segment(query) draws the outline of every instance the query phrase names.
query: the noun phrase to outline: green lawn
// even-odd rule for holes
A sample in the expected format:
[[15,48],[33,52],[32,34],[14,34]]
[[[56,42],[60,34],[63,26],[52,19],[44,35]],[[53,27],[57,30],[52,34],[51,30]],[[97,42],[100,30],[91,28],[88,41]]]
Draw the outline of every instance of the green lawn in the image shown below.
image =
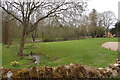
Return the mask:
[[[84,65],[86,65],[94,67],[105,67],[112,63],[116,60],[118,53],[119,52],[109,50],[101,47],[101,43],[102,44],[109,41],[118,41],[118,39],[116,38],[96,38],[92,39],[84,39],[80,40],[66,41],[54,42],[40,43],[30,44],[26,44],[25,47],[24,53],[27,54],[29,54],[31,51],[37,54],[42,54],[42,56],[40,58],[40,63],[38,64],[34,64],[31,60],[27,59],[30,57],[25,57],[22,59],[21,60],[18,56],[17,58],[18,45],[13,45],[8,48],[7,45],[3,45],[3,53],[2,55],[3,67],[8,68],[21,68],[35,66],[42,66],[46,65],[54,67],[54,66],[68,64],[72,63],[76,63]],[[9,66],[12,61],[17,61],[21,62],[21,65],[18,67]]]

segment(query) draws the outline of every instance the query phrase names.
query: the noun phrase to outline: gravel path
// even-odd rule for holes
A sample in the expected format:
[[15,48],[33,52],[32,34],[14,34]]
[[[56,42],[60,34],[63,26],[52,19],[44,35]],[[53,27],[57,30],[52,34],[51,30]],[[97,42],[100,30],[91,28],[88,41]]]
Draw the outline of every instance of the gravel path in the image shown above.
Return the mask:
[[120,42],[107,42],[103,44],[102,43],[102,47],[112,50],[116,51],[120,51]]

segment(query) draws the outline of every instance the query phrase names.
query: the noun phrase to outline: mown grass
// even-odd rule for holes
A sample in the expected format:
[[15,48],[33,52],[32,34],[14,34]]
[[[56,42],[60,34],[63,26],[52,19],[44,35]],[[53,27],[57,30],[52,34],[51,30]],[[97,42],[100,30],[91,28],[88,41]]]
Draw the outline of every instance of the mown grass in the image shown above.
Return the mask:
[[[8,68],[22,68],[34,66],[40,67],[41,66],[47,65],[53,67],[55,66],[68,64],[72,63],[76,63],[84,65],[86,65],[94,67],[105,67],[109,65],[109,64],[114,62],[116,59],[118,55],[118,52],[116,51],[112,51],[101,47],[101,43],[102,44],[106,42],[113,41],[115,42],[119,40],[116,38],[92,38],[90,39],[84,39],[80,40],[66,41],[54,42],[38,43],[30,44],[26,44],[25,47],[24,53],[27,54],[28,54],[32,51],[33,53],[43,55],[40,58],[40,63],[38,64],[34,64],[33,61],[32,61],[28,59],[30,57],[25,57],[22,59],[21,59],[17,56],[18,46],[19,45],[13,45],[8,48],[7,47],[6,45],[3,45],[3,52],[2,57],[3,67]],[[18,67],[9,66],[12,61],[18,61],[23,63]]]

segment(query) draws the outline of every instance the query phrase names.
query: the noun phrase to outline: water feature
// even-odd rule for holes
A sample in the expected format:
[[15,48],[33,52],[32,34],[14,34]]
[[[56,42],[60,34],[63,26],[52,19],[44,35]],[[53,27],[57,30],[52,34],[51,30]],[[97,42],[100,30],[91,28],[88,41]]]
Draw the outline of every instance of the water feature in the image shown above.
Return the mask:
[[33,57],[35,59],[34,63],[39,63],[40,61],[40,56],[32,53],[32,51],[29,56],[29,57]]
[[40,58],[39,55],[34,55],[31,57],[35,58],[35,62],[33,63],[39,63],[40,62]]

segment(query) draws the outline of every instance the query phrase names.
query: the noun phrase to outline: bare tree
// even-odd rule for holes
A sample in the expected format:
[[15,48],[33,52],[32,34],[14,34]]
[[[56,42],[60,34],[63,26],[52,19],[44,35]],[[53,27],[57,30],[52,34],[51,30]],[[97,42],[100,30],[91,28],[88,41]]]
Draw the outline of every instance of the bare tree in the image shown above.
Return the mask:
[[[2,42],[5,44],[9,44],[10,39],[9,35],[10,37],[9,33],[9,28],[10,30],[9,26],[10,27],[9,25],[12,20],[10,15],[8,15],[4,10],[2,13],[2,39],[3,37]],[[9,10],[10,10],[8,5],[7,7],[6,5],[6,9]]]
[[[6,1],[0,4],[0,7],[10,15],[17,20],[22,24],[22,34],[21,41],[18,54],[20,56],[24,55],[23,52],[26,39],[26,38],[28,34],[36,29],[38,23],[43,20],[47,18],[57,16],[55,15],[60,14],[65,11],[69,12],[73,11],[72,12],[77,9],[79,9],[77,8],[81,9],[82,12],[83,10],[82,5],[85,3],[78,4],[81,2],[74,3],[76,2],[53,2],[45,1],[29,0],[31,1],[27,0],[25,2],[23,1],[18,1],[20,0],[12,2],[12,0],[10,1]],[[33,22],[32,17],[33,14],[35,14],[34,16],[38,16],[36,14],[41,14],[41,16],[37,17]],[[6,9],[6,5],[9,6],[11,5],[12,10],[11,11]],[[37,11],[38,10],[40,11]]]
[[[9,26],[8,26],[9,24],[8,24],[8,20],[9,20],[10,16],[5,14],[3,16],[4,17],[4,20],[2,20],[2,30],[3,32],[2,32],[2,37],[3,38],[2,41],[4,44],[8,44],[9,43]],[[3,19],[3,18],[2,19]]]
[[106,33],[106,37],[108,37],[109,28],[110,26],[114,26],[116,22],[116,18],[114,13],[111,11],[106,11],[102,13],[102,23],[105,28],[106,28],[106,32],[104,33]]

